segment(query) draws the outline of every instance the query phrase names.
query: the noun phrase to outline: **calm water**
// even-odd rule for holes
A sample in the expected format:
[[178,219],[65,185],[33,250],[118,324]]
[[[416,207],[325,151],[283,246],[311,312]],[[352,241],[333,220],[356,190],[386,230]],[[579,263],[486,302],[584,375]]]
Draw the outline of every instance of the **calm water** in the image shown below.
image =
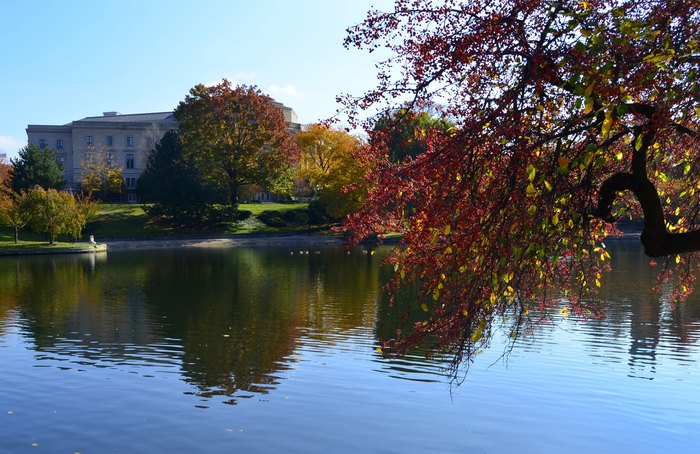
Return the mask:
[[475,362],[462,386],[450,388],[441,357],[418,355],[388,361],[375,352],[379,338],[392,335],[394,320],[380,289],[389,272],[378,264],[385,250],[373,256],[330,248],[304,256],[281,248],[115,252],[96,257],[0,257],[0,452],[100,453],[109,452],[245,452],[266,453],[362,452],[383,453],[432,452],[697,452],[700,448],[700,299],[695,298],[674,309],[650,289],[655,279],[636,243],[620,241],[612,246],[617,268],[604,282],[609,318],[580,324],[569,320],[539,329],[534,338],[520,340],[505,363],[499,359],[505,344],[501,338]]

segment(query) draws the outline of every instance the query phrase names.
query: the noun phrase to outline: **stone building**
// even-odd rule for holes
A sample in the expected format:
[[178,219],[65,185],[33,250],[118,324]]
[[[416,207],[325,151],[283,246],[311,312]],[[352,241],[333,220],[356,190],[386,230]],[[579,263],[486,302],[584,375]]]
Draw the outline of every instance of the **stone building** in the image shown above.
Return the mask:
[[[56,150],[58,157],[64,168],[64,176],[68,188],[79,189],[83,174],[83,163],[99,155],[122,169],[122,175],[127,192],[126,197],[129,202],[137,201],[136,190],[136,181],[146,167],[148,154],[167,131],[177,129],[178,124],[172,112],[124,114],[112,111],[104,112],[102,116],[88,117],[63,125],[28,125],[26,129],[29,144],[48,147]],[[283,110],[290,132],[297,132],[300,128],[296,113],[289,107],[276,103]]]

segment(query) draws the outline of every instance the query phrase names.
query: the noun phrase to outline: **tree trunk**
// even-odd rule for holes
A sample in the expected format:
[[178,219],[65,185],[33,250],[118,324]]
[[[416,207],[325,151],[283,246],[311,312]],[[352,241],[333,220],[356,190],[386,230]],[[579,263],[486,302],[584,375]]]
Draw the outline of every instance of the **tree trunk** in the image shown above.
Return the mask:
[[18,240],[19,228],[15,227],[15,234],[14,243],[17,244],[18,242]]

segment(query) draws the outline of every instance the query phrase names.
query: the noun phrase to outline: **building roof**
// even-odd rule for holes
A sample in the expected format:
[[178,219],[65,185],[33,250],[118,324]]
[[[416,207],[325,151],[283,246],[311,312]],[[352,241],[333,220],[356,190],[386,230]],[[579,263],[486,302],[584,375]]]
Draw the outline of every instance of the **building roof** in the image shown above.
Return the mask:
[[150,122],[171,121],[175,121],[174,113],[171,111],[169,112],[146,113],[132,114],[120,114],[116,112],[105,112],[102,116],[86,117],[76,121],[81,122],[112,122],[116,123],[133,122]]

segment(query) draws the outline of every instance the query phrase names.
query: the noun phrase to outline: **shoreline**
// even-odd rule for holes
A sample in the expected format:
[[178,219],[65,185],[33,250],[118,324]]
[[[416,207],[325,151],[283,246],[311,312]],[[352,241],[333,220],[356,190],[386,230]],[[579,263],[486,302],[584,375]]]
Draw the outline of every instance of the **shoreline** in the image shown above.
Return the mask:
[[[284,234],[276,235],[272,234],[258,235],[252,235],[238,235],[184,238],[180,236],[173,238],[166,237],[143,239],[112,239],[101,241],[95,246],[88,243],[78,243],[74,246],[57,248],[41,247],[11,251],[0,251],[0,256],[67,254],[76,254],[163,249],[192,248],[224,248],[247,247],[299,247],[303,248],[337,246],[341,247],[346,243],[342,234],[313,235],[309,234]],[[639,232],[629,232],[620,237],[609,237],[605,241],[618,241],[639,240]],[[392,238],[383,239],[382,245],[393,245],[398,242],[398,238]]]
[[69,246],[53,246],[47,245],[43,247],[22,248],[12,249],[6,249],[0,250],[0,257],[5,256],[38,255],[52,255],[57,254],[61,255],[68,254],[78,254],[105,253],[109,250],[107,244],[103,243],[98,244],[82,243],[76,243],[75,245]]
[[107,245],[109,251],[139,250],[173,248],[222,248],[245,247],[273,247],[284,246],[288,247],[335,246],[341,246],[345,243],[342,235],[331,235],[317,236],[305,234],[297,234],[293,235],[235,236],[228,236],[205,238],[186,238],[134,240],[111,240],[99,242]]

